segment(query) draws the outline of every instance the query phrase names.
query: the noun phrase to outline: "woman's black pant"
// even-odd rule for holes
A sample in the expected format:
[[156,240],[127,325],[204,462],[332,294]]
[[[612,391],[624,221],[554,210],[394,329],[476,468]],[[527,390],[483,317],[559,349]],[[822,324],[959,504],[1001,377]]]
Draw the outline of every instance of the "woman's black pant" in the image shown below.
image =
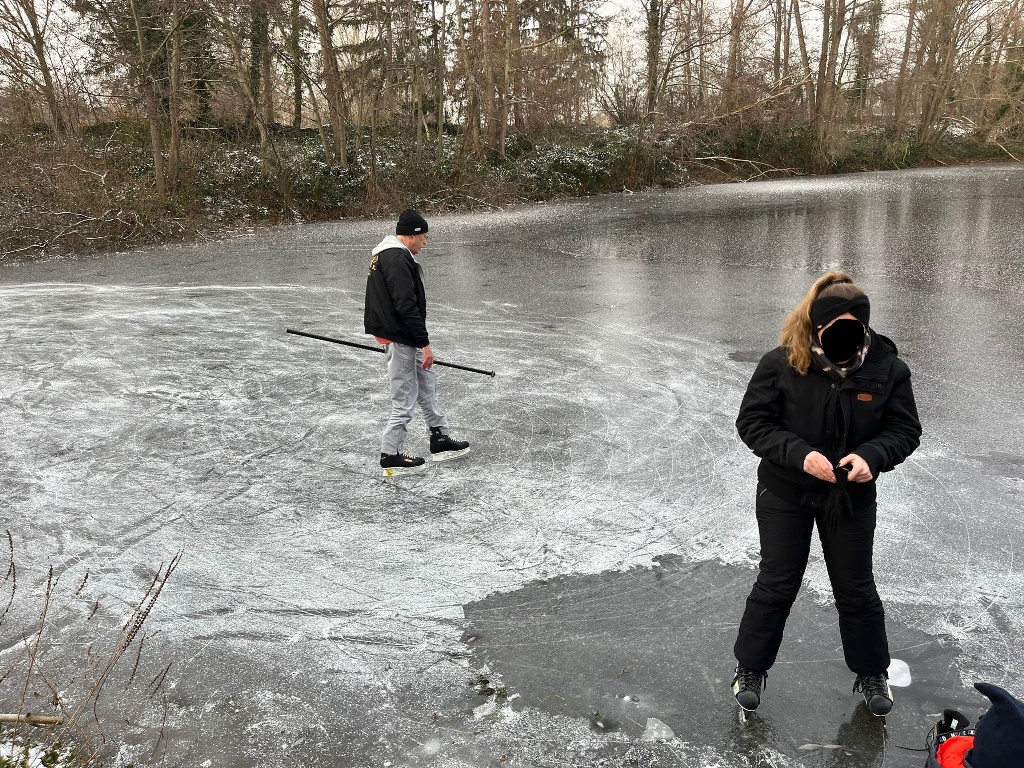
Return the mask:
[[876,522],[876,505],[842,515],[834,524],[822,525],[821,509],[791,503],[772,494],[759,484],[757,489],[756,512],[760,537],[761,559],[757,580],[747,600],[734,650],[739,665],[755,671],[767,671],[775,662],[791,607],[800,588],[808,559],[813,528],[816,521],[837,610],[846,663],[855,674],[880,674],[888,668],[890,661],[882,605],[873,579],[872,564],[873,539]]

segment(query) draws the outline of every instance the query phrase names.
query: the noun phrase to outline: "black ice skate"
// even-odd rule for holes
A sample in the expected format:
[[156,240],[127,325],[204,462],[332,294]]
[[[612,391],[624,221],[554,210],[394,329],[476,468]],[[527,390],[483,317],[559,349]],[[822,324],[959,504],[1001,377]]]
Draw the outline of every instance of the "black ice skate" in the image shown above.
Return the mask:
[[883,717],[890,713],[894,702],[893,695],[886,674],[876,675],[860,675],[856,678],[853,688],[853,693],[862,692],[866,703],[871,713],[877,717]]
[[443,432],[441,427],[430,428],[430,450],[433,462],[438,462],[450,460],[466,454],[470,451],[469,443],[465,441],[454,440],[451,436]]
[[732,691],[737,702],[741,708],[747,711],[755,711],[760,704],[762,685],[766,686],[767,674],[748,669],[738,665],[735,670],[732,686]]
[[420,457],[414,457],[399,453],[392,455],[381,453],[380,464],[383,471],[382,474],[386,477],[390,477],[411,474],[417,474],[426,471],[427,467],[424,458]]

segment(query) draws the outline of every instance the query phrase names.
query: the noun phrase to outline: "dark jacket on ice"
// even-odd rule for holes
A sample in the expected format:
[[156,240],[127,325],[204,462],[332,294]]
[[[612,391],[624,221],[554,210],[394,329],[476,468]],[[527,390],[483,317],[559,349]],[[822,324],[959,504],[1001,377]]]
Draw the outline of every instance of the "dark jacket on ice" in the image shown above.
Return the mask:
[[393,236],[387,236],[373,251],[367,280],[364,315],[364,326],[366,333],[405,345],[420,348],[430,345],[426,325],[426,301],[420,266],[411,253]]
[[[741,440],[761,459],[757,479],[772,493],[791,502],[807,506],[824,506],[836,485],[815,478],[802,470],[805,457],[814,449],[825,455],[834,465],[848,453],[856,453],[866,461],[874,478],[904,461],[919,446],[921,430],[907,365],[898,357],[895,343],[871,330],[870,348],[862,365],[844,379],[826,373],[813,364],[806,375],[800,375],[789,365],[785,348],[779,347],[762,357],[748,385],[736,423]],[[865,483],[846,483],[852,508],[861,509],[875,502],[875,480]]]

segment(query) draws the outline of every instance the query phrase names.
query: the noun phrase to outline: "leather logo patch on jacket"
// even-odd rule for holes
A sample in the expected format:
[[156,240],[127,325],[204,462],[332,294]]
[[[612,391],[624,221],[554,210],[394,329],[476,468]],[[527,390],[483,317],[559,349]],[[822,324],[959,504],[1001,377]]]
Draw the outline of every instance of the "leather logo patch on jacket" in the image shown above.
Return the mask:
[[857,400],[865,402],[869,402],[873,400],[873,395],[869,393],[857,393]]

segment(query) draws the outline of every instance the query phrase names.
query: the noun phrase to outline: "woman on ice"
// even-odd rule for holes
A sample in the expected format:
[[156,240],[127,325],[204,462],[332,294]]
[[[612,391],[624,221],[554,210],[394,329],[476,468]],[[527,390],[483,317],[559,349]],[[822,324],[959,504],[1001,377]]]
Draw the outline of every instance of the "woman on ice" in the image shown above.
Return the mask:
[[801,584],[808,558],[813,528],[817,528],[835,600],[846,664],[856,676],[853,690],[862,692],[870,712],[879,717],[890,713],[894,701],[886,672],[890,663],[883,608],[873,578],[872,555],[876,516],[876,478],[904,461],[919,445],[921,429],[907,365],[899,358],[895,344],[869,327],[870,300],[845,272],[832,271],[819,278],[787,318],[780,335],[780,346],[762,357],[748,385],[736,423],[741,440],[760,458],[755,507],[759,531],[761,559],[757,579],[747,600],[734,649],[738,663],[731,688],[740,707],[751,712],[758,707],[767,673],[776,660],[788,615]]

